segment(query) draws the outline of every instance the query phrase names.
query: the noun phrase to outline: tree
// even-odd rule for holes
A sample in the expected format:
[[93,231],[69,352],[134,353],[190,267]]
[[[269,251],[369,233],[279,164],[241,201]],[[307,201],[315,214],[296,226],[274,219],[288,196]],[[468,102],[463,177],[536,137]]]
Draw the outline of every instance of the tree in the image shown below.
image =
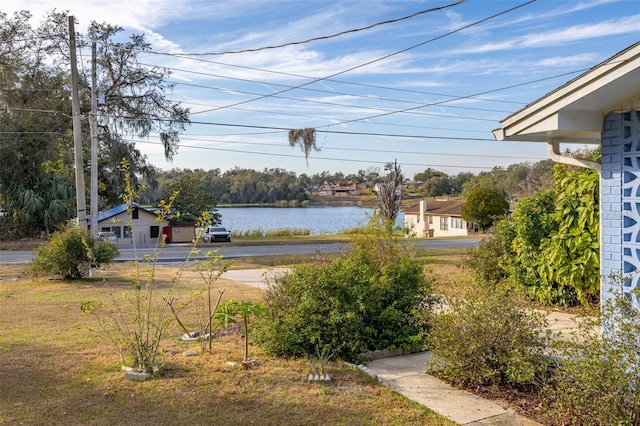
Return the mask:
[[53,50],[52,44],[49,39],[39,37],[39,32],[29,25],[30,13],[25,10],[14,14],[12,18],[0,13],[0,105],[0,156],[2,163],[0,170],[0,197],[4,202],[4,207],[9,213],[8,219],[16,226],[14,237],[31,236],[60,229],[73,214],[73,177],[65,171],[64,163],[72,159],[69,149],[72,145],[70,132],[71,122],[67,113],[71,110],[70,95],[66,81],[66,70],[49,58]]
[[476,222],[484,232],[491,226],[496,218],[504,216],[508,211],[509,205],[502,195],[492,190],[481,187],[476,187],[469,192],[466,198],[466,201],[462,208],[462,217],[468,222]]
[[[0,156],[2,160],[0,171],[0,196],[10,214],[9,219],[27,237],[61,228],[74,212],[74,181],[69,172],[72,162],[71,108],[69,86],[69,67],[68,12],[51,11],[37,28],[29,24],[30,14],[26,11],[17,12],[10,18],[0,12],[0,129]],[[131,166],[134,179],[142,178],[154,188],[155,170],[131,142],[126,141],[127,136],[147,137],[156,134],[165,147],[165,155],[169,160],[176,152],[179,134],[189,122],[187,109],[167,99],[173,85],[167,81],[168,71],[160,68],[149,68],[138,61],[138,56],[151,48],[144,35],[132,34],[129,41],[121,42],[122,28],[93,22],[86,37],[81,37],[80,47],[86,47],[84,40],[97,40],[98,92],[105,95],[106,102],[100,106],[99,188],[104,208],[119,203],[119,196],[125,189],[118,166],[124,157]],[[90,93],[89,75],[81,75],[80,88],[84,117],[88,112]],[[83,120],[84,133],[88,134],[88,122]]]
[[434,197],[452,194],[453,193],[451,181],[450,177],[444,174],[440,176],[435,176],[431,178],[424,182],[423,187],[423,192],[424,196],[429,197]]
[[249,350],[249,340],[250,318],[261,318],[266,312],[264,305],[260,302],[246,301],[236,301],[232,299],[219,306],[215,314],[216,319],[218,324],[226,328],[230,324],[236,323],[236,317],[239,316],[242,318],[243,327],[244,345],[243,365],[246,367],[251,363],[248,358]]
[[146,157],[137,150],[134,144],[125,140],[126,136],[147,137],[155,133],[164,147],[165,158],[170,161],[177,152],[179,139],[178,135],[189,123],[188,114],[190,110],[167,98],[175,85],[167,81],[170,71],[157,67],[150,68],[140,63],[139,55],[152,50],[144,34],[132,34],[126,42],[116,41],[122,38],[123,27],[92,22],[88,34],[88,39],[97,41],[98,90],[104,97],[104,103],[99,106],[99,118],[98,123],[101,145],[101,179],[110,183],[102,194],[109,204],[117,203],[117,197],[124,187],[117,169],[122,159],[126,158],[134,173],[134,180],[138,174],[153,182],[154,170],[148,163]]
[[176,177],[174,181],[170,183],[163,199],[169,199],[172,193],[177,193],[171,207],[177,211],[182,219],[190,221],[194,221],[204,212],[208,212],[211,219],[211,224],[215,225],[221,223],[220,216],[215,208],[216,202],[213,195],[205,191],[204,183],[198,177],[198,173],[186,170]]
[[388,226],[393,226],[400,209],[402,197],[402,186],[404,179],[399,165],[395,162],[385,164],[385,170],[387,173],[383,178],[382,182],[378,184],[378,196],[380,200],[379,208],[380,210],[380,216],[388,222]]
[[553,168],[554,162],[550,159],[546,160],[542,160],[531,165],[526,177],[519,185],[518,192],[520,197],[526,197],[531,196],[540,191],[549,190],[553,189]]

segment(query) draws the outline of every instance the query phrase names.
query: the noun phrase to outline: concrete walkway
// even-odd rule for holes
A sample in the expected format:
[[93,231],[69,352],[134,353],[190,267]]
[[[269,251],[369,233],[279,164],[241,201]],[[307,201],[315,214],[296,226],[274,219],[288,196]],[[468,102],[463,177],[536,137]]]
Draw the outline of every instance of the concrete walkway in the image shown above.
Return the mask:
[[[431,357],[431,353],[417,353],[373,360],[368,362],[366,366],[367,371],[384,385],[393,389],[407,398],[419,403],[461,425],[478,426],[484,425],[509,426],[532,426],[541,424],[518,415],[512,410],[493,401],[485,399],[466,391],[455,388],[440,380],[426,373]],[[224,274],[224,278],[263,288],[267,287],[266,278],[288,271],[284,268],[267,270],[261,269],[231,270]],[[573,315],[556,312],[548,314],[549,327],[553,332],[568,331],[575,327]]]
[[393,389],[409,399],[419,403],[461,425],[494,425],[527,426],[540,425],[538,423],[518,415],[513,411],[495,402],[485,399],[466,391],[455,388],[430,375],[425,373],[432,356],[427,352],[380,359],[368,362],[367,366],[377,377],[381,383]]

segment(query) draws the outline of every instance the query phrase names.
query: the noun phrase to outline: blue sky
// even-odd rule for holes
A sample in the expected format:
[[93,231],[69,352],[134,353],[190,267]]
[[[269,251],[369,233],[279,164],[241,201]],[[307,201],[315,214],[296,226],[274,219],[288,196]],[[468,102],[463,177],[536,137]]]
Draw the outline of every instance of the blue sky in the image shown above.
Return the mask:
[[[385,162],[397,160],[407,178],[430,167],[451,174],[480,171],[521,162],[534,162],[547,158],[546,143],[495,142],[490,131],[499,127],[499,121],[640,39],[640,0],[523,0],[469,0],[441,10],[331,38],[259,51],[213,55],[201,54],[253,49],[308,40],[359,28],[449,4],[457,0],[402,1],[261,0],[171,1],[13,1],[0,7],[5,14],[21,9],[31,10],[36,23],[47,9],[69,10],[83,29],[93,20],[120,25],[131,31],[146,33],[155,51],[174,55],[144,55],[141,62],[171,68],[171,81],[177,83],[171,98],[191,108],[193,124],[181,138],[181,146],[172,164],[165,161],[156,136],[136,143],[154,165],[166,170],[173,167],[229,170],[235,167],[256,169],[275,168],[310,174],[326,171],[350,173],[384,166]],[[305,160],[300,148],[289,148],[286,129],[316,127],[318,151]]]

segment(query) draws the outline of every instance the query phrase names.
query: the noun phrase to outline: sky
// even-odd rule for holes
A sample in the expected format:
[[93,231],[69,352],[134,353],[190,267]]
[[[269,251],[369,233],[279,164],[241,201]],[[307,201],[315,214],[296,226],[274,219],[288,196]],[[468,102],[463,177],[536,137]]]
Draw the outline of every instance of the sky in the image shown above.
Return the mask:
[[[127,33],[144,33],[156,55],[140,55],[141,63],[166,67],[175,86],[169,98],[190,108],[192,123],[180,139],[180,147],[172,162],[167,162],[157,135],[133,140],[154,166],[163,169],[279,169],[308,174],[384,170],[385,163],[396,161],[407,178],[430,168],[454,175],[463,172],[479,172],[522,162],[532,163],[548,158],[546,143],[496,142],[491,133],[506,117],[640,40],[640,0],[426,0],[422,1],[330,0],[176,0],[109,1],[97,0],[13,0],[0,6],[0,11],[7,14],[24,9],[31,11],[35,25],[49,9],[66,10],[77,19],[76,30],[81,32],[94,20],[124,27]],[[289,147],[288,129],[315,128],[318,151],[311,151],[307,159],[299,147]],[[80,57],[88,59],[89,52],[81,52]],[[562,146],[576,150],[585,146]]]

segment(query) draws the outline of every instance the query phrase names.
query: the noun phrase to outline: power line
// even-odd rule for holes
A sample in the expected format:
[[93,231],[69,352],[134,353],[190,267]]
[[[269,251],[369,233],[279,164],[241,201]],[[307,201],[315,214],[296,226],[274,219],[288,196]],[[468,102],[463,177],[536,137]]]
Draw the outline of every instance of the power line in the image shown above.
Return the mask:
[[[462,98],[458,95],[445,94],[418,90],[377,85],[366,83],[352,82],[330,78],[325,78],[324,81],[328,81],[348,85],[402,92],[424,95],[446,97],[455,100]],[[281,71],[271,70],[216,61],[207,60],[200,58],[183,58],[189,60],[242,69],[292,77],[301,78],[312,80],[318,78],[309,76]],[[183,71],[203,75],[241,81],[247,81],[251,82],[276,86],[293,87],[269,82],[260,82],[253,80],[236,78],[201,72],[187,71]],[[482,101],[520,105],[526,105],[526,103],[513,101],[473,97],[468,96],[464,99],[470,99]],[[299,89],[311,91],[321,91],[320,89],[316,89],[297,87]],[[184,70],[170,67],[163,67],[169,70],[180,71]],[[142,64],[151,67],[157,67],[157,65],[147,64]]]
[[[217,78],[250,83],[260,85],[276,86],[290,88],[294,86],[277,83],[232,77],[215,74],[182,69],[171,67],[167,67],[168,70],[194,74]],[[414,101],[381,97],[373,97],[368,95],[364,95],[319,89],[307,88],[300,88],[302,90],[329,94],[333,96],[339,95],[365,99],[368,100],[378,100],[394,102],[424,105],[424,103]],[[466,107],[454,105],[444,105],[448,108],[453,108],[503,113],[512,113],[512,111],[499,110],[491,109]],[[188,83],[172,80],[167,81],[173,84],[204,88],[215,90],[229,90],[209,86],[192,83]],[[272,96],[277,98],[307,101],[303,99]],[[468,97],[461,98],[460,96],[455,97],[450,95],[447,97],[453,97],[452,101],[459,99],[471,99]],[[233,90],[239,93],[257,95],[262,95],[256,93],[237,91],[239,90]],[[154,66],[150,64],[140,64],[147,66]],[[473,98],[475,101],[479,98]]]
[[[306,157],[302,155],[275,153],[271,153],[256,151],[239,150],[223,148],[206,147],[186,145],[181,145],[181,147],[188,148],[237,153],[259,155],[282,157],[301,159],[305,159]],[[402,166],[431,167],[438,167],[462,169],[488,169],[495,166],[473,166],[467,165],[461,166],[445,164],[436,164],[410,163],[402,162]],[[376,161],[374,160],[368,161],[360,159],[338,158],[331,158],[327,157],[313,156],[313,160],[334,161],[370,164],[379,164],[384,165],[388,163],[388,161]],[[130,142],[157,145],[162,145],[162,143],[158,142],[138,140],[130,140]]]
[[280,48],[288,46],[306,44],[315,41],[324,40],[337,37],[348,34],[359,32],[380,26],[398,22],[405,20],[424,14],[442,10],[458,5],[467,1],[468,0],[458,0],[456,2],[416,12],[402,17],[379,22],[362,27],[343,31],[329,35],[311,38],[301,41],[289,42],[277,45],[231,51],[199,53],[180,53],[166,54],[173,56],[218,56],[228,54],[235,54],[253,52]]
[[201,111],[200,113],[213,111],[236,106],[259,100],[281,94],[293,90],[297,89],[328,79],[335,77],[372,64],[406,52],[446,37],[497,17],[535,2],[537,0],[531,0],[498,13],[466,25],[441,35],[411,46],[388,54],[381,57],[347,69],[330,75],[325,77],[319,78],[313,80],[294,87],[270,94],[260,96],[256,98],[221,107],[208,111]]
[[[512,156],[492,155],[474,154],[446,153],[415,151],[388,150],[365,148],[366,149],[354,148],[350,148],[327,146],[322,146],[322,150],[352,151],[361,152],[391,153],[396,154],[417,154],[424,155],[447,156],[463,157],[482,158],[493,158],[516,159],[521,159],[521,156]],[[282,144],[260,142],[260,143],[253,142],[235,141],[210,139],[211,138],[181,138],[181,140],[206,142],[230,144],[237,144],[252,145],[281,147],[289,147]],[[192,148],[205,148],[198,146],[189,146]]]
[[[488,141],[495,142],[495,139],[491,138],[480,138],[458,137],[437,136],[421,135],[394,134],[388,133],[356,132],[354,132],[331,130],[317,130],[316,133],[339,134],[347,135],[368,136],[390,137],[399,138],[428,139],[456,140],[465,141]],[[232,123],[211,122],[201,121],[191,121],[191,124],[207,125],[229,127],[233,127],[270,130],[288,131],[291,129],[286,127],[251,125],[236,124]],[[121,118],[125,120],[140,120],[135,118]],[[171,119],[158,119],[158,121],[168,121]],[[109,116],[101,115],[105,117]]]
[[[388,113],[380,116],[398,113],[398,110],[392,110],[378,107],[347,104],[343,104],[334,102],[323,101],[308,99],[293,98],[284,96],[275,95],[269,97],[280,99],[300,102],[343,107],[348,108],[384,111]],[[474,117],[465,117],[442,114],[413,111],[411,109],[407,109],[407,114],[411,114],[423,116],[433,116],[447,118],[451,118],[482,121],[497,122],[497,119],[490,119]],[[223,88],[219,88],[208,86],[198,85],[194,85],[190,83],[184,83],[185,85],[194,86],[220,91],[228,91],[229,89]],[[261,95],[257,93],[234,89],[233,91],[240,94]],[[218,109],[213,107],[213,109],[191,113],[191,115],[201,114],[200,113]],[[422,103],[418,106],[420,107],[430,106]],[[224,106],[223,108],[235,109],[236,107],[232,107]]]
[[[449,128],[406,124],[392,123],[386,123],[373,121],[369,121],[369,124],[373,124],[396,127],[425,129],[434,130],[441,130],[458,132],[477,133],[481,133],[486,134],[486,131],[455,128]],[[280,115],[296,117],[311,118],[317,119],[330,120],[330,118],[284,112],[280,111],[269,111],[237,107],[233,107],[234,110],[246,111],[254,113],[276,115]],[[209,106],[209,104],[202,104],[190,102],[181,102],[186,105]],[[285,130],[280,131],[255,133],[256,134],[264,134],[281,133]],[[249,133],[242,133],[236,135],[243,135]]]
[[[389,113],[383,113],[355,119],[343,121],[338,123],[331,123],[333,124],[320,127],[323,127],[346,124],[380,117],[398,113],[407,113],[414,110],[430,106],[435,106],[451,101],[445,100],[446,101],[441,101],[404,109]],[[569,72],[553,76],[516,84],[496,89],[492,89],[480,92],[476,95],[482,95],[510,89],[556,78],[577,73],[574,71]]]

